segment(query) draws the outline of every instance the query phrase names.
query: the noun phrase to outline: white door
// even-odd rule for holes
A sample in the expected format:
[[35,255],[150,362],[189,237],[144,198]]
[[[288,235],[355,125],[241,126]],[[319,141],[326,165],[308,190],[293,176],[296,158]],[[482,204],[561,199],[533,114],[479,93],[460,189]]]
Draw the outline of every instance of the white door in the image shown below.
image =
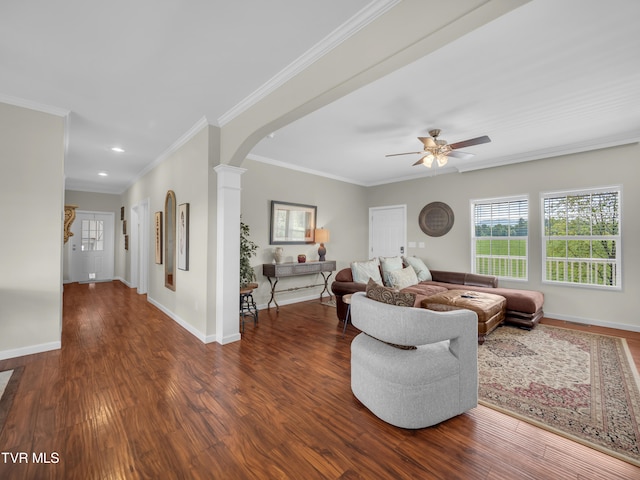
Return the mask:
[[96,212],[78,211],[72,226],[73,235],[70,239],[71,245],[71,262],[72,282],[108,281],[113,279],[114,273],[114,212]]
[[398,206],[376,207],[369,209],[370,217],[369,232],[370,258],[379,257],[390,257],[400,255],[404,255],[406,250],[406,205],[396,205]]
[[149,208],[149,198],[132,207],[130,213],[130,240],[129,244],[130,262],[130,270],[131,287],[137,287],[137,293],[142,294],[147,293],[148,288],[147,284],[148,274],[149,250],[149,216],[148,212]]

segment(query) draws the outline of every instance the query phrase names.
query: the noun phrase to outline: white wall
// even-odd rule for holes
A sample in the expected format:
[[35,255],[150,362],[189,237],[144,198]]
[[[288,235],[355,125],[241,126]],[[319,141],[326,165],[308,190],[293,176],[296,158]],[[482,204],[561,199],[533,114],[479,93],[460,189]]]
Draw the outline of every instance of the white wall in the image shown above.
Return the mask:
[[[529,195],[530,213],[530,237],[529,282],[500,282],[503,286],[544,291],[545,297],[545,312],[548,317],[636,330],[640,330],[640,295],[640,250],[636,247],[640,233],[640,218],[635,211],[640,203],[640,177],[638,173],[639,144],[614,148],[459,174],[449,174],[369,188],[366,193],[369,207],[406,203],[408,208],[408,241],[425,242],[425,248],[409,249],[408,254],[423,258],[434,269],[469,271],[471,267],[470,237],[471,233],[470,200],[475,199],[524,194]],[[622,252],[623,270],[621,291],[606,291],[590,288],[558,286],[542,283],[540,192],[567,189],[575,189],[622,184]],[[454,210],[455,224],[448,234],[436,238],[425,235],[419,228],[418,215],[423,207],[433,201],[444,201]]]
[[[149,211],[150,221],[148,235],[150,241],[148,299],[199,338],[204,341],[205,337],[216,332],[207,332],[207,294],[208,230],[209,200],[208,194],[209,170],[209,149],[208,128],[203,128],[183,145],[178,148],[157,166],[141,178],[121,196],[126,212],[133,206],[148,198],[150,202]],[[164,265],[155,264],[155,235],[153,218],[155,212],[162,211],[165,223],[164,212],[165,197],[168,190],[174,190],[177,204],[190,203],[190,213],[189,271],[176,269],[176,291],[165,288],[164,275]],[[119,264],[128,266],[117,274],[130,281],[129,260],[129,252],[119,248],[115,255],[120,257]]]
[[[250,228],[250,238],[260,247],[252,260],[260,287],[254,292],[254,298],[259,305],[265,305],[270,297],[270,288],[267,278],[262,276],[261,264],[272,263],[275,246],[269,244],[270,201],[275,200],[317,206],[317,226],[327,228],[332,236],[327,244],[327,260],[336,260],[338,270],[349,266],[350,261],[366,258],[368,241],[368,209],[364,187],[249,160],[245,160],[241,167],[248,169],[242,176],[242,219]],[[318,260],[318,244],[284,246],[284,261],[297,261],[297,254],[305,254],[309,261]],[[317,298],[322,288],[315,288],[277,294],[279,304],[311,298]],[[320,283],[322,279],[319,274],[315,276],[302,276],[280,279],[277,290]]]
[[58,116],[0,103],[0,201],[3,225],[0,236],[0,262],[2,274],[0,278],[0,359],[60,348],[61,333],[62,245],[64,170],[64,138],[65,118]]

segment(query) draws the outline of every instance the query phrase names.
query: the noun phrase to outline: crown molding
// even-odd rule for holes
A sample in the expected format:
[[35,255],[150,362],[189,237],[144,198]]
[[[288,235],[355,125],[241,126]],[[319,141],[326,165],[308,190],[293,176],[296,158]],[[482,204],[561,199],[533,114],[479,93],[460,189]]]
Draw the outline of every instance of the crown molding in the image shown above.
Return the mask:
[[453,167],[440,167],[433,169],[420,169],[424,170],[422,173],[390,178],[381,181],[367,182],[360,181],[356,179],[330,174],[323,171],[299,166],[267,157],[253,154],[249,154],[246,158],[253,161],[283,168],[290,170],[343,182],[363,187],[368,187],[377,186],[406,181],[413,180],[424,177],[432,177],[438,175],[457,172]]
[[145,175],[163,162],[172,154],[184,145],[204,128],[209,126],[208,119],[204,116],[199,120],[160,155],[155,160],[149,164],[142,170],[129,182],[121,193],[123,193],[138,181]]
[[266,164],[304,173],[318,176],[344,182],[361,186],[367,186],[367,185],[346,177],[343,177],[326,173],[322,171],[299,166],[263,156],[253,154],[249,154],[246,158],[257,162]]
[[52,106],[21,98],[0,94],[0,102],[28,109],[50,114],[61,117],[68,117],[71,111],[69,110],[58,107]]
[[640,142],[640,132],[628,132],[623,134],[582,142],[539,150],[527,152],[520,154],[497,158],[490,161],[475,164],[459,166],[458,171],[462,173],[470,171],[503,166],[513,164],[556,157],[573,154],[616,147]]
[[329,52],[402,1],[403,0],[375,0],[370,3],[343,24],[265,83],[235,106],[218,118],[217,124],[221,127],[228,123],[264,98]]

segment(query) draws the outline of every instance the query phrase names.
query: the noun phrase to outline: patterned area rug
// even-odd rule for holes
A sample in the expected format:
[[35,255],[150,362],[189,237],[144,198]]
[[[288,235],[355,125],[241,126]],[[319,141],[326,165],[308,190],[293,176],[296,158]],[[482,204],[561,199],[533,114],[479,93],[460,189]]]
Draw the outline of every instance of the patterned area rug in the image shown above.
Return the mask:
[[481,404],[541,427],[636,465],[640,466],[640,392],[638,375],[625,339],[543,325],[539,325],[531,331],[510,327],[500,327],[490,334],[483,345],[479,346],[479,395]]
[[2,431],[7,416],[12,404],[24,367],[19,367],[12,370],[8,370],[0,372],[0,432]]

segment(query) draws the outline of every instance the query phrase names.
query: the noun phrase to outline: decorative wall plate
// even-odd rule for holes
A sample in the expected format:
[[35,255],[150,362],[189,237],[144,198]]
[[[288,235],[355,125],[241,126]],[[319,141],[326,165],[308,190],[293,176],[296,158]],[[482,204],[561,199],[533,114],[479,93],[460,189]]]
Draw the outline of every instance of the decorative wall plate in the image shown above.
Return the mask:
[[454,215],[452,209],[446,204],[442,202],[432,202],[424,207],[419,214],[419,225],[422,231],[426,234],[433,237],[437,237],[445,235],[452,227],[454,223]]

